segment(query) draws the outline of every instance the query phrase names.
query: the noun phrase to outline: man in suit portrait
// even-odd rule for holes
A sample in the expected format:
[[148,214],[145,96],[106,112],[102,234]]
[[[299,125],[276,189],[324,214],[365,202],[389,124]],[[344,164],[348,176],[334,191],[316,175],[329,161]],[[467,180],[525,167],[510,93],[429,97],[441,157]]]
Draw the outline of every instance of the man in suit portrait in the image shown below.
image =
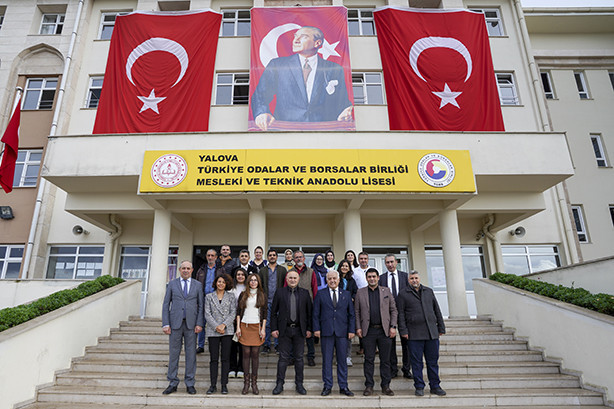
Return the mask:
[[[194,275],[194,278],[199,281],[204,291],[204,296],[215,291],[214,288],[213,283],[216,278],[223,273],[222,267],[217,264],[218,257],[215,249],[209,248],[206,253],[206,263],[202,264]],[[205,331],[206,321],[202,331],[198,334],[197,341],[198,346],[195,353],[199,354],[204,352],[205,336]]]
[[390,289],[379,285],[379,272],[374,268],[368,268],[366,272],[367,287],[359,289],[355,298],[356,334],[363,340],[364,350],[364,365],[365,385],[364,396],[371,396],[373,392],[374,381],[373,377],[376,346],[379,351],[381,386],[383,395],[393,396],[394,392],[390,388],[391,377],[390,366],[390,349],[395,346],[392,341],[397,335],[397,311],[395,302]]
[[[348,97],[343,67],[334,62],[323,59],[317,52],[323,46],[324,36],[319,28],[306,26],[301,28],[295,33],[292,48],[294,55],[272,59],[265,69],[252,96],[251,107],[255,123],[261,130],[266,131],[275,120],[298,122],[352,121],[353,106]],[[276,95],[276,107],[274,112],[270,111],[269,105]]]
[[292,359],[294,359],[295,378],[296,392],[305,396],[306,391],[303,385],[304,374],[304,353],[305,339],[312,337],[312,302],[308,291],[298,286],[299,280],[299,274],[295,271],[291,271],[286,274],[287,286],[278,288],[275,292],[270,313],[271,321],[271,335],[279,341],[278,347],[279,355],[276,385],[272,392],[276,396],[283,391],[286,370]]
[[[397,270],[397,260],[394,254],[388,253],[385,257],[385,264],[387,272],[381,275],[379,281],[379,285],[390,289],[398,308],[398,295],[408,286],[408,273]],[[412,379],[408,348],[406,339],[401,338],[402,360],[402,368],[403,378]],[[398,361],[396,351],[396,339],[395,337],[391,351],[390,359],[391,371],[391,377],[394,378],[398,376]]]
[[197,334],[203,330],[204,322],[203,316],[204,298],[203,288],[199,281],[191,278],[193,267],[191,262],[183,261],[180,265],[180,277],[168,282],[162,310],[162,331],[169,336],[169,360],[167,376],[170,385],[164,390],[162,394],[169,394],[175,392],[179,383],[177,375],[182,343],[185,347],[185,382],[188,394],[195,394],[196,350],[196,342]]
[[313,315],[313,324],[314,336],[321,338],[322,362],[322,376],[324,385],[321,395],[326,396],[331,393],[333,383],[332,370],[333,353],[336,353],[337,363],[337,378],[341,395],[354,396],[353,392],[348,388],[347,377],[347,344],[355,335],[355,314],[350,292],[339,289],[339,272],[330,269],[326,276],[328,286],[317,292],[314,302]]

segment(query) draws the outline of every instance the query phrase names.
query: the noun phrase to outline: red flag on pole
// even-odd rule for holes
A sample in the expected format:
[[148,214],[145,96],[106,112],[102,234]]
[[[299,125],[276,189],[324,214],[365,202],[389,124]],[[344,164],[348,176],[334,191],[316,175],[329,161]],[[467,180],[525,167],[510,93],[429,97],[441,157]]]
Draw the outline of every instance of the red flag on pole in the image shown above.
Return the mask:
[[112,37],[106,71],[93,133],[129,133],[207,131],[216,52],[221,21],[221,14],[210,10],[168,14],[136,12],[117,17]]
[[374,16],[386,87],[390,128],[392,130],[499,131],[504,131],[504,127],[488,38],[483,14],[464,10],[425,10],[385,7],[375,11]]
[[12,116],[1,140],[4,144],[4,151],[2,156],[2,160],[0,164],[0,184],[6,193],[8,193],[12,191],[15,170],[15,166],[18,153],[19,136],[20,114],[21,98],[19,98],[16,108]]

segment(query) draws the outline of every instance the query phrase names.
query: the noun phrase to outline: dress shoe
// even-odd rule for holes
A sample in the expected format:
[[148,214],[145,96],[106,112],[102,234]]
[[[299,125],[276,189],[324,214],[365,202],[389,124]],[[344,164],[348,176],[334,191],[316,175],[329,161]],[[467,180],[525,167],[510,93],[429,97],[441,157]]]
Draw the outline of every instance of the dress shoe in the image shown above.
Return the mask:
[[391,390],[389,386],[384,386],[386,387],[382,387],[382,393],[387,396],[394,396],[394,392]]
[[437,388],[429,390],[431,394],[435,394],[439,396],[445,396],[446,394],[445,390],[444,390],[440,387]]
[[177,390],[177,386],[175,386],[169,385],[163,392],[164,395],[170,394],[176,392]]
[[326,396],[330,395],[331,391],[331,389],[329,388],[324,387],[321,393],[321,396]]
[[398,372],[392,372],[391,374],[391,378],[397,378],[398,376]]
[[213,386],[213,385],[207,390],[206,394],[209,395],[214,393],[218,391],[217,390],[216,386]]
[[270,351],[270,347],[268,346],[264,346],[262,350],[263,355],[264,354],[268,354]]
[[340,390],[340,394],[350,397],[354,396],[354,393],[348,388],[343,388],[341,389]]
[[367,386],[363,392],[363,396],[371,396],[373,393],[373,387]]
[[311,367],[315,366],[315,362],[313,358],[308,358],[308,366],[312,366]]
[[228,394],[228,389],[226,385],[222,385],[221,388],[221,393],[224,394]]
[[413,379],[413,377],[411,373],[412,372],[405,372],[403,375],[404,378],[409,379]]
[[415,391],[415,395],[418,396],[424,396],[424,389],[422,388],[417,388]]
[[307,392],[303,385],[304,384],[297,384],[296,387],[296,392],[300,394],[301,395],[306,395]]
[[196,394],[196,390],[194,386],[188,386],[187,389],[187,393],[192,395]]
[[204,353],[204,348],[200,347],[199,346],[196,350],[196,354],[199,354]]
[[272,392],[273,395],[278,395],[282,393],[283,389],[283,384],[281,383],[277,383],[275,387]]

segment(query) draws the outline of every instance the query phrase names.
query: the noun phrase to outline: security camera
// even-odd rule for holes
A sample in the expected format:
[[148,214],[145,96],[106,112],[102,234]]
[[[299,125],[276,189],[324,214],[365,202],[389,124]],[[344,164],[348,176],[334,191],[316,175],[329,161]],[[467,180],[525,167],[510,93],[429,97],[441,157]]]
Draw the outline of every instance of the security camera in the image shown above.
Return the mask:
[[519,238],[523,237],[526,233],[526,229],[524,227],[520,226],[513,230],[510,230],[509,233],[512,236],[516,236]]

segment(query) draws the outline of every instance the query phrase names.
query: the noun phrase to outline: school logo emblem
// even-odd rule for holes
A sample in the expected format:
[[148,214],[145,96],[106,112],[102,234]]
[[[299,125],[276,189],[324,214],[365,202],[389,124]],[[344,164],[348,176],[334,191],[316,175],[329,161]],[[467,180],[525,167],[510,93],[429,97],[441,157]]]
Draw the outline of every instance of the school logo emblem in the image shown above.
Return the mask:
[[184,180],[187,174],[187,163],[181,156],[173,154],[167,154],[157,159],[152,166],[151,171],[151,177],[155,184],[163,188],[168,188],[176,186]]
[[418,172],[422,180],[429,185],[433,187],[444,187],[450,184],[453,180],[455,176],[455,169],[453,164],[446,156],[436,153],[430,153],[421,158],[418,164]]

